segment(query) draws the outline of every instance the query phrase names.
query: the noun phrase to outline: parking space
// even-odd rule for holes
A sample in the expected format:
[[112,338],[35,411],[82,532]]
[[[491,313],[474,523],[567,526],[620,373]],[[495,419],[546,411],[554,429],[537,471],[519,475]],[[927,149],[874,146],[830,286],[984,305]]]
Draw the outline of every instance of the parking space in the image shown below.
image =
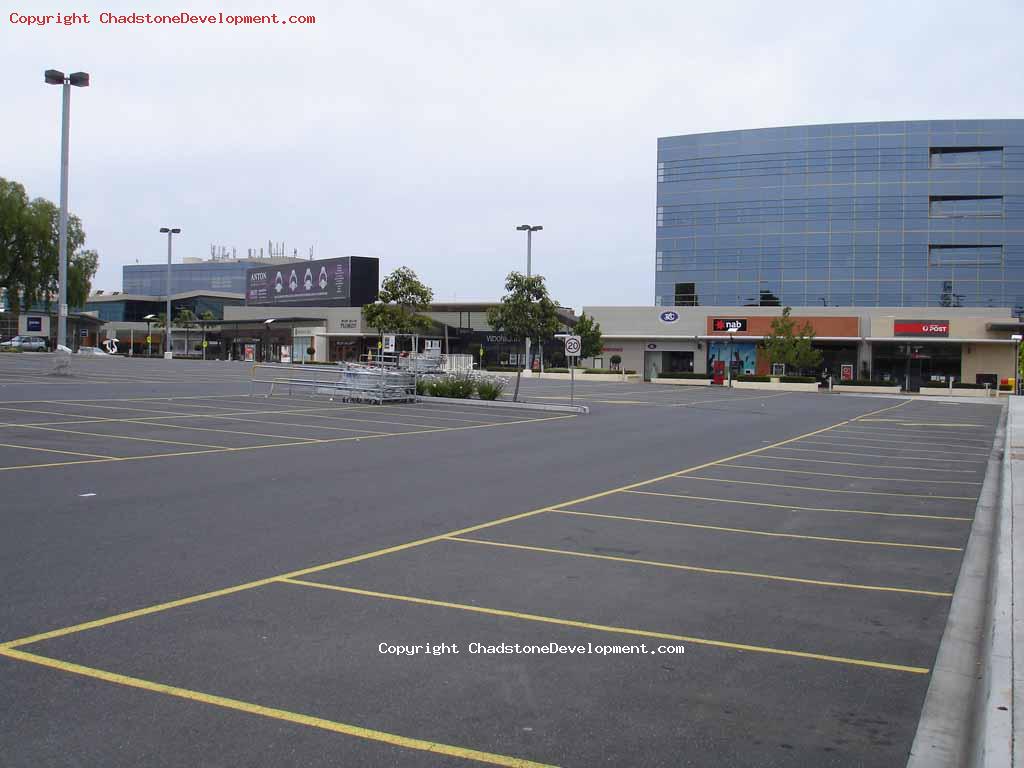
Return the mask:
[[[108,748],[74,728],[67,737],[8,720],[9,731],[26,739],[3,744],[17,766],[79,738],[103,763],[212,764],[223,737],[254,764],[567,765],[891,766],[905,764],[948,611],[1001,410],[990,405],[616,385],[584,416],[462,405],[357,406],[310,398],[185,395],[29,400],[0,401],[0,465],[8,473],[84,487],[89,478],[126,485],[103,507],[15,500],[39,516],[38,526],[19,524],[23,536],[84,565],[81,586],[57,566],[29,577],[7,574],[21,611],[4,613],[0,661],[17,666],[12,708],[91,724],[83,708],[116,689]],[[159,457],[172,461],[149,464],[195,477],[196,492],[178,512],[169,480],[138,482],[117,463]],[[48,525],[107,554],[102,564],[46,537]],[[203,731],[197,709],[224,726],[225,734]],[[136,722],[138,708],[164,719],[158,728]],[[69,677],[78,681],[70,698],[50,693]],[[148,586],[144,592],[122,584],[131,572]],[[26,667],[37,671],[31,687],[18,677]],[[42,497],[60,499],[61,491],[40,487]],[[202,577],[188,580],[178,560]]]
[[277,396],[214,398],[84,401],[21,401],[0,406],[0,471],[51,468],[59,456],[61,463],[133,460],[199,453],[286,448],[290,446],[345,442],[472,429],[573,418],[571,414],[550,414],[467,407],[454,409],[419,404],[397,405],[384,408],[330,402],[326,397],[312,398]]

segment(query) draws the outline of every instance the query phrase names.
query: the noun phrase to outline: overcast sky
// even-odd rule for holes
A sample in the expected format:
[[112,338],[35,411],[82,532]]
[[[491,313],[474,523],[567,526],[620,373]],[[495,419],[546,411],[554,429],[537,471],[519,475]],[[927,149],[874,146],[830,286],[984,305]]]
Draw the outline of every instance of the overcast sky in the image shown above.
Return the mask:
[[[4,117],[0,122],[0,176],[24,183],[31,195],[59,200],[59,89],[42,83],[45,68],[90,72],[92,87],[73,90],[70,201],[101,261],[94,288],[120,290],[122,264],[159,262],[167,257],[159,226],[181,227],[174,256],[208,256],[211,243],[236,248],[241,255],[272,240],[318,257],[361,255],[380,257],[382,274],[404,264],[414,268],[440,299],[497,298],[510,269],[525,270],[525,238],[515,224],[543,224],[534,241],[534,271],[547,276],[552,295],[564,305],[653,304],[656,138],[667,135],[794,124],[911,119],[1022,117],[1024,3],[1018,0],[979,2],[641,2],[327,2],[320,0],[82,3],[90,25],[29,27],[11,23],[8,13],[53,14],[62,3],[11,1],[0,22]],[[315,14],[316,24],[301,26],[100,25],[99,12],[171,14]]]

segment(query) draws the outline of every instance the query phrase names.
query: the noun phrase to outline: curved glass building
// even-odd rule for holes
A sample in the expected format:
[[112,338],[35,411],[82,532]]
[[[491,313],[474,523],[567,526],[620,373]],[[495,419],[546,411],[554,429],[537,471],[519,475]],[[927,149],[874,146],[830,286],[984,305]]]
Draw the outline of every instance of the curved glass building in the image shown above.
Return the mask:
[[753,306],[1011,307],[1018,316],[1024,308],[1024,120],[958,120],[840,124],[746,130],[659,138],[658,144],[655,302],[663,306]]

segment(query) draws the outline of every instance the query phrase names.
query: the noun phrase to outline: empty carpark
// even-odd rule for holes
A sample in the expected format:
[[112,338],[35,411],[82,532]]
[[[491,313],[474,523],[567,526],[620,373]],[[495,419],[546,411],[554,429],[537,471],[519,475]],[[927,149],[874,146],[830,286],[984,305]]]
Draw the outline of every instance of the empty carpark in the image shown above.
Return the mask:
[[[0,540],[5,598],[0,614],[0,751],[9,765],[562,765],[903,766],[912,744],[1002,411],[996,404],[628,384],[576,384],[575,398],[590,407],[590,414],[480,406],[469,402],[371,406],[253,391],[243,363],[80,359],[69,376],[52,376],[53,355],[0,357],[0,468],[5,536]],[[568,382],[524,381],[525,399],[551,404],[567,403]]]

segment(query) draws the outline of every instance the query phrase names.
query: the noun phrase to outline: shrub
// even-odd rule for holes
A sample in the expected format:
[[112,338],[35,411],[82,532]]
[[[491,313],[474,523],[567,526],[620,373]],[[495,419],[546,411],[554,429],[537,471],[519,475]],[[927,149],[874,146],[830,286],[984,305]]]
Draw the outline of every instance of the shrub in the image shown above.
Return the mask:
[[616,370],[605,368],[588,368],[582,370],[582,373],[587,374],[617,374],[624,373],[631,376],[637,372],[634,370]]
[[864,379],[840,381],[833,379],[833,386],[874,386],[899,387],[898,382],[889,382]]
[[491,372],[516,372],[523,369],[519,367],[509,366],[492,365],[490,366],[485,366],[485,370]]
[[480,380],[476,385],[476,389],[478,396],[481,400],[486,400],[493,401],[498,399],[504,390],[505,384],[504,379]]
[[429,387],[429,383],[426,379],[420,378],[416,378],[416,395],[421,396],[428,394]]
[[617,368],[621,365],[622,360],[621,356],[617,354],[613,354],[610,358],[610,362],[613,368]]
[[569,369],[564,367],[554,367],[552,368],[546,368],[545,371],[547,373],[569,373]]
[[748,375],[740,375],[736,377],[736,381],[747,382],[770,382],[771,378],[770,376]]
[[1007,384],[999,384],[999,391],[1004,392],[1010,392],[1014,389],[1013,385]]
[[447,375],[429,381],[426,386],[426,393],[434,397],[457,398],[468,398],[472,396],[475,387],[473,381],[465,376]]
[[791,383],[812,383],[818,381],[817,377],[809,376],[780,376],[779,378],[780,382]]
[[709,380],[712,375],[705,373],[679,372],[663,372],[658,375],[658,378],[675,379],[698,379]]
[[436,397],[451,397],[451,389],[450,384],[447,378],[440,378],[432,380],[427,383],[427,394]]

